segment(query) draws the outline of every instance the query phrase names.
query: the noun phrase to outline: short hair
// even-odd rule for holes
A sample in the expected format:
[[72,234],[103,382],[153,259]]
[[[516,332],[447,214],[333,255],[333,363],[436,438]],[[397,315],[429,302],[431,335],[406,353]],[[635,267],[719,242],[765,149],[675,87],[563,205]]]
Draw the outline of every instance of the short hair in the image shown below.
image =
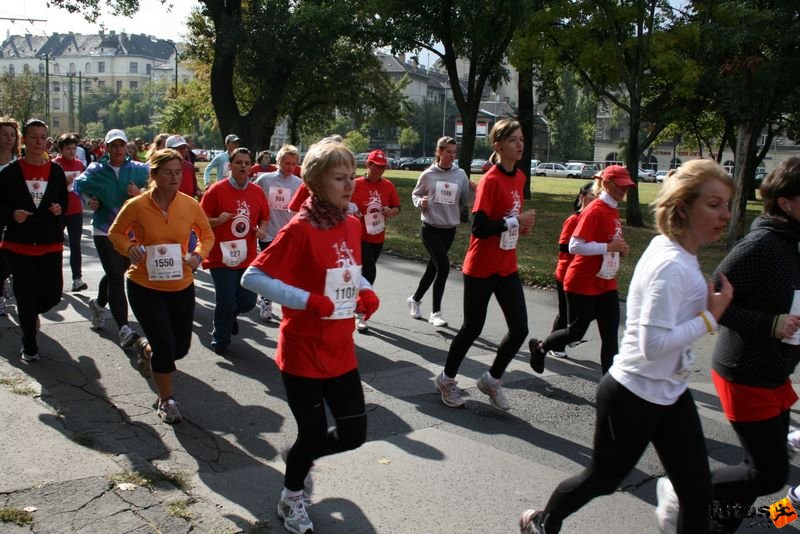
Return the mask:
[[658,231],[673,240],[681,237],[687,225],[686,219],[680,216],[679,208],[690,206],[698,197],[704,184],[715,179],[720,181],[733,191],[733,183],[731,178],[722,166],[715,161],[706,159],[695,159],[687,162],[669,172],[665,178],[661,189],[652,205],[655,211],[655,220]]
[[12,150],[13,155],[18,157],[20,153],[20,130],[19,123],[14,119],[10,117],[5,116],[0,118],[0,128],[5,127],[9,127],[14,129],[16,139],[15,144]]
[[[501,142],[510,136],[518,130],[521,130],[521,125],[517,120],[508,118],[510,119],[502,119],[496,122],[489,133],[488,140],[491,147],[496,142]],[[494,164],[499,162],[499,157],[494,150],[490,156],[489,161]]]
[[32,118],[25,123],[22,128],[22,136],[24,137],[27,133],[29,128],[34,127],[44,127],[45,129],[49,129],[46,123],[40,119]]
[[58,137],[57,146],[59,151],[68,146],[73,144],[77,146],[79,143],[79,139],[75,134],[71,133],[64,133]]
[[230,162],[232,162],[234,158],[238,155],[242,154],[246,155],[250,158],[251,164],[253,159],[252,154],[248,148],[244,147],[237,147],[230,155]]
[[800,195],[800,158],[796,157],[790,157],[780,162],[778,166],[763,179],[760,188],[760,193],[763,200],[763,214],[786,220],[788,220],[784,212],[777,201],[781,197],[790,198]]
[[310,147],[303,161],[301,173],[303,181],[311,192],[316,195],[319,195],[321,182],[325,176],[332,168],[343,165],[347,165],[355,171],[356,166],[355,157],[352,151],[343,144],[326,138]]
[[256,157],[256,162],[260,163],[263,158],[268,158],[268,162],[266,163],[270,163],[271,158],[271,154],[269,150],[263,150],[259,152],[258,153]]
[[151,152],[148,157],[149,171],[149,177],[147,189],[151,189],[155,187],[155,182],[154,178],[160,168],[164,166],[167,163],[173,160],[183,161],[183,159],[179,152],[173,149],[168,149],[164,149],[156,150]]
[[276,157],[276,161],[280,164],[281,161],[288,155],[292,155],[296,156],[299,161],[299,151],[296,146],[286,144],[281,147],[278,152]]
[[451,137],[447,136],[443,136],[437,140],[435,156],[435,163],[439,163],[440,160],[439,151],[445,149],[449,145],[458,145],[455,139]]

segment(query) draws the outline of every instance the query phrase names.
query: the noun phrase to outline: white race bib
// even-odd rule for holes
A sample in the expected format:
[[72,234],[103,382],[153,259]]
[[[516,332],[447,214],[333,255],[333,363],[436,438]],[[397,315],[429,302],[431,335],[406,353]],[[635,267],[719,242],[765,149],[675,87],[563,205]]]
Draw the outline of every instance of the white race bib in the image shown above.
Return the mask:
[[603,254],[601,267],[596,276],[603,279],[610,280],[614,278],[619,267],[620,263],[619,257],[619,252],[614,252],[608,253],[609,252]]
[[222,255],[222,263],[229,267],[235,267],[242,263],[247,258],[247,243],[245,239],[237,239],[239,240],[225,241],[220,242],[220,248]]
[[372,235],[376,235],[382,233],[385,228],[385,217],[381,211],[374,211],[364,215],[365,225],[367,234]]
[[151,245],[146,247],[146,264],[149,281],[161,281],[178,280],[183,277],[183,267],[181,251],[181,246],[178,244],[161,244],[157,245]]
[[[791,307],[789,313],[793,315],[800,315],[800,290],[795,290]],[[800,345],[800,329],[791,337],[782,339],[782,342],[792,345]]]
[[455,204],[458,193],[458,185],[456,184],[444,181],[438,181],[436,185],[434,196],[434,202],[440,204],[451,205]]
[[281,210],[285,211],[288,210],[288,206],[291,199],[291,189],[281,187],[269,186],[268,200],[270,209]]
[[519,221],[515,218],[508,218],[506,221],[507,230],[501,233],[499,247],[503,250],[515,250],[519,235]]
[[41,180],[26,180],[26,184],[33,200],[35,207],[38,208],[46,190],[48,182]]
[[361,266],[357,265],[352,266],[328,269],[326,273],[325,286],[324,294],[334,303],[334,312],[329,316],[323,319],[346,319],[354,317],[356,306],[356,301],[358,294],[361,275]]
[[74,190],[74,179],[78,177],[82,174],[81,171],[65,171],[65,175],[67,179],[68,185],[67,189],[71,192]]

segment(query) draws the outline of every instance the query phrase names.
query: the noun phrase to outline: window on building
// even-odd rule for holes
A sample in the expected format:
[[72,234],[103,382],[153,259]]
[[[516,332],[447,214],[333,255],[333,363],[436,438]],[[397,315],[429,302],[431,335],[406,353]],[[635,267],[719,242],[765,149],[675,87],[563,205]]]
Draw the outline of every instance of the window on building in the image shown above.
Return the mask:
[[105,80],[98,80],[98,87],[103,88],[105,87]]
[[129,88],[132,89],[138,89],[138,81],[130,81],[129,84]]
[[60,120],[57,118],[52,118],[52,125],[54,129],[56,129],[60,127]]
[[8,70],[9,75],[14,76],[15,74],[15,69],[14,65],[9,65]]
[[98,73],[104,73],[105,71],[105,62],[103,61],[99,61],[97,65],[97,69]]
[[91,90],[91,81],[89,80],[84,80],[83,91],[87,92]]
[[116,91],[117,93],[121,92],[122,88],[122,81],[117,81],[116,84]]
[[150,63],[146,64],[146,74],[149,76],[151,74],[152,68],[152,64],[148,64]]
[[58,63],[53,63],[52,66],[52,70],[54,74],[60,74],[60,67]]
[[44,63],[40,63],[39,66],[39,73],[40,75],[44,75],[45,73],[45,67]]
[[53,84],[53,92],[59,92],[60,90],[60,84],[58,81],[54,81]]
[[30,67],[27,63],[23,65],[23,73],[27,73],[26,74],[30,73]]
[[76,74],[77,72],[75,63],[70,63],[69,65],[69,69],[68,73],[72,74]]
[[53,109],[56,110],[60,110],[61,108],[61,101],[60,97],[55,97],[52,99]]
[[138,73],[138,62],[130,62],[129,67],[129,73]]
[[87,62],[84,67],[84,73],[91,73],[91,63]]

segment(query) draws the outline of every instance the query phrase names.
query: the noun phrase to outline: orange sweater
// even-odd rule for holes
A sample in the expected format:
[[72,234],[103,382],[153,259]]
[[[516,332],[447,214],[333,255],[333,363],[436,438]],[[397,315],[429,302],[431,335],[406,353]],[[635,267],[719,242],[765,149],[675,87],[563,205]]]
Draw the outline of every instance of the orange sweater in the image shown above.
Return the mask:
[[[152,190],[126,201],[109,230],[109,238],[117,251],[127,258],[129,249],[132,245],[141,246],[179,244],[182,258],[187,252],[188,239],[192,228],[198,234],[198,242],[195,252],[203,258],[207,257],[213,247],[214,234],[204,212],[197,201],[182,193],[178,192],[168,208],[166,216],[152,198]],[[183,275],[180,279],[157,281],[149,280],[146,262],[132,264],[126,275],[134,282],[148,288],[165,291],[179,291],[189,286],[193,281],[192,269],[183,262]]]

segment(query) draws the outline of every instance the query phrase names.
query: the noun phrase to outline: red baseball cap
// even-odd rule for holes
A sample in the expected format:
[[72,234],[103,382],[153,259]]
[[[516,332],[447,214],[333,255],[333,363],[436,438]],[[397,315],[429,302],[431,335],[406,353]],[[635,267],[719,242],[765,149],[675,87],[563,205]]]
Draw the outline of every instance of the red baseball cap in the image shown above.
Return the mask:
[[630,175],[625,167],[618,165],[611,165],[603,169],[602,176],[603,181],[611,181],[620,187],[636,187],[636,183],[631,179]]
[[376,165],[387,167],[388,163],[387,158],[382,150],[374,150],[368,154],[367,161],[368,163],[372,163]]

